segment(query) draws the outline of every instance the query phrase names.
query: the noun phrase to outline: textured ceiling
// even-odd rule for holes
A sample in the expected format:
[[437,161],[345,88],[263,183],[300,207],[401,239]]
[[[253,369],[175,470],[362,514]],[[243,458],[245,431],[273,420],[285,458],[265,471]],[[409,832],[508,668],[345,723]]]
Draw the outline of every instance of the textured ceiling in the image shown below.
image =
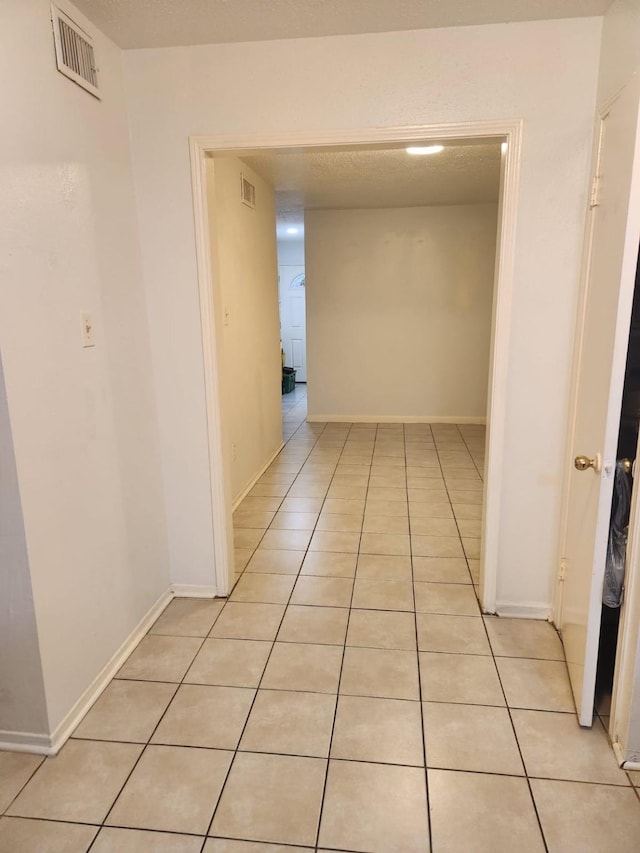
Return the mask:
[[443,151],[433,155],[417,157],[408,155],[402,147],[386,148],[287,152],[265,151],[259,153],[233,152],[276,188],[279,229],[279,236],[286,237],[286,226],[302,226],[304,209],[330,208],[328,209],[426,206],[496,202],[498,197],[500,164],[500,143],[494,140],[471,144],[458,141],[446,143]]
[[603,15],[613,0],[74,0],[76,6],[105,33],[123,48],[142,48],[265,40],[365,33],[591,16]]

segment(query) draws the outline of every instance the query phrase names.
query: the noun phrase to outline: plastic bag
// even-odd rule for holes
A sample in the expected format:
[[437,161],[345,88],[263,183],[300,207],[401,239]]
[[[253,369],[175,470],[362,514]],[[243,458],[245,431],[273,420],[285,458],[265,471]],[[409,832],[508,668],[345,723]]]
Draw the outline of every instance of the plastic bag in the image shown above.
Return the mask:
[[603,604],[611,608],[617,608],[621,606],[623,596],[626,552],[631,494],[631,475],[625,471],[622,463],[617,462],[615,472],[611,519],[610,523],[603,591]]

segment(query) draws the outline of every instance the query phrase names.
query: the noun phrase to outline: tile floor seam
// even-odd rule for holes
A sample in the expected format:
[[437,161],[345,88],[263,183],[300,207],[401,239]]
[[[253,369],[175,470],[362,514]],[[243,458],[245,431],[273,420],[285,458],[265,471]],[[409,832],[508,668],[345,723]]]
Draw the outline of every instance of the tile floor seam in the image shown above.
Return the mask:
[[[481,471],[479,468],[474,455],[469,447],[463,432],[460,429],[459,425],[456,425],[459,433],[467,451],[481,480],[482,480],[484,484],[484,467]],[[483,453],[487,451],[485,450]]]
[[[424,773],[426,800],[428,838],[429,851],[434,851],[430,801],[429,782],[427,764],[427,755],[424,710],[424,702],[422,684],[420,653],[420,644],[418,634],[418,625],[415,592],[415,576],[411,530],[411,514],[409,514],[409,535],[413,601],[414,605],[414,625],[416,644],[416,656],[418,680],[418,693],[420,705],[420,719],[422,743],[422,753],[424,765]],[[404,436],[406,454],[406,432]],[[434,437],[430,426],[429,433]]]
[[596,787],[602,787],[620,790],[629,790],[633,788],[633,785],[619,784],[589,780],[579,779],[569,779],[565,777],[559,777],[550,775],[544,776],[531,774],[527,777],[532,780],[541,781],[552,781],[571,784],[575,784]]
[[[443,471],[440,457],[440,453],[437,444],[434,439],[441,475],[443,479],[445,487],[447,493],[447,497],[457,529],[459,538],[462,545],[464,558],[470,575],[474,592],[480,612],[482,613],[481,603],[479,594],[479,590],[474,581],[469,564],[469,558],[467,555],[462,538],[462,535],[458,521],[458,517],[451,497],[449,485]],[[458,426],[456,425],[458,433],[462,436]]]
[[[440,455],[440,450],[438,443],[434,435],[434,445],[436,454],[438,461],[439,471],[444,483],[448,501],[458,532],[458,537],[462,544],[462,535],[459,527],[457,514],[451,497],[449,485],[445,476]],[[482,616],[482,611],[477,588],[472,577],[469,564],[469,559],[463,546],[463,553],[466,565],[471,579],[476,600],[479,611],[479,615]],[[427,777],[427,783],[428,785],[429,770],[426,752],[426,739],[425,741],[425,770]],[[451,772],[460,772],[451,767]],[[431,828],[431,815],[429,810],[429,819]],[[456,428],[459,434],[460,432],[459,428],[456,424]],[[487,657],[483,655],[476,655],[479,657]],[[489,775],[503,775],[501,774],[486,774]],[[458,653],[462,655],[467,653]],[[417,621],[417,613],[416,618]]]
[[[188,672],[204,644],[206,637],[201,638],[194,638],[201,640],[200,644],[191,661],[186,668],[181,680],[177,684],[172,696],[167,705],[158,722],[152,731],[128,774],[100,824],[100,829],[88,849],[87,853],[91,850],[106,824],[110,814],[113,810],[118,800],[150,745],[152,737],[178,692],[185,679]],[[215,617],[214,622],[218,619],[223,607]],[[149,631],[145,635],[145,637],[150,636]],[[174,684],[176,682],[162,682]],[[138,679],[128,679],[133,681]],[[170,600],[167,607],[171,604]]]
[[[311,541],[311,536],[306,549],[304,549],[305,555],[302,560],[300,568],[295,576],[296,580],[291,589],[290,593],[277,629],[274,636],[269,654],[264,665],[257,687],[256,686],[254,697],[250,707],[235,748],[233,751],[234,754],[229,766],[212,815],[209,823],[205,837],[205,845],[207,837],[209,839],[218,809],[223,797],[226,786],[237,756],[239,752],[246,752],[240,749],[240,745],[248,724],[254,707],[272,655],[276,645],[278,635],[282,627],[288,607],[290,606],[293,595],[300,573],[304,560],[309,552]],[[326,782],[328,767],[329,756],[327,756],[326,763],[324,784],[326,787]],[[321,820],[322,812],[322,800],[318,821],[318,833]],[[316,445],[318,440],[317,439],[307,455],[306,460],[308,459]],[[258,550],[259,542],[254,552]],[[246,566],[245,568],[241,574],[245,574]],[[337,693],[336,695],[336,710],[337,708]],[[335,708],[334,710],[334,725],[335,723]],[[301,692],[315,692],[313,691],[298,691]],[[331,483],[335,475],[332,474]],[[326,499],[326,494],[322,506],[323,506]],[[252,753],[248,749],[246,753]],[[225,610],[223,606],[221,613]],[[226,600],[229,601],[232,595]],[[265,754],[263,753],[253,753],[256,754]],[[272,753],[276,755],[281,753]],[[320,434],[325,431],[323,429]],[[338,690],[339,688],[339,680],[338,682]]]
[[[396,761],[385,761],[368,758],[349,758],[341,756],[331,758],[330,754],[326,757],[306,752],[278,752],[273,750],[263,749],[262,750],[237,748],[237,752],[244,754],[251,754],[261,756],[283,756],[295,758],[311,758],[323,761],[337,761],[354,764],[373,764],[383,767],[418,768],[423,769],[423,764],[415,764]],[[338,694],[338,699],[342,696],[346,696],[349,698],[380,698],[378,697],[363,697],[359,695],[343,694]],[[513,776],[517,778],[523,778],[515,774],[502,773],[492,775],[498,775]],[[211,750],[216,749],[209,747],[191,747]],[[393,699],[392,701],[410,701]],[[454,768],[437,768],[440,769],[456,769]],[[317,694],[326,696],[331,694]],[[608,787],[622,787],[609,785]],[[622,786],[626,789],[627,786]]]
[[[264,529],[263,534],[256,544],[254,548],[251,557],[248,559],[250,560],[258,549],[268,529],[270,529],[270,525]],[[303,468],[316,445],[317,445],[318,439],[316,439],[313,446],[309,450],[301,466],[300,471]],[[277,461],[281,456],[287,445],[291,439],[286,440],[283,447],[278,454],[271,464]],[[229,595],[227,600],[229,600],[234,589],[238,582],[239,578],[240,577],[236,577],[229,591]],[[287,487],[287,496],[293,484],[301,472],[299,471],[296,475],[292,483]],[[320,431],[320,436],[325,430],[327,425]],[[300,425],[293,435],[301,428],[303,424]],[[263,473],[255,485],[257,485],[259,481],[266,471]],[[281,503],[285,500],[283,496]],[[237,510],[241,504],[235,509]],[[244,573],[244,569],[241,573],[242,574]]]
[[[236,757],[240,751],[240,745],[248,724],[254,707],[272,655],[276,645],[278,634],[282,627],[287,610],[292,598],[299,575],[299,570],[296,576],[296,581],[292,586],[289,596],[273,639],[269,653],[262,669],[261,675],[255,690],[254,696],[234,750],[232,758],[226,773],[224,781],[219,793],[205,836],[205,841],[200,853],[204,850],[207,838],[209,838],[218,809],[223,797],[225,789],[235,763]],[[302,561],[303,563],[309,551],[310,541],[305,550],[305,556]],[[231,591],[227,601],[228,603],[231,598]],[[224,605],[221,611],[221,614],[224,610]]]
[[[328,782],[331,758],[336,722],[341,693],[341,684],[347,645],[347,640],[352,608],[352,604],[355,591],[355,585],[357,574],[357,559],[356,562],[356,568],[352,585],[345,633],[337,685],[336,700],[329,742],[325,775],[322,793],[320,801],[320,808],[314,850],[318,850],[319,845],[327,786]],[[359,536],[358,554],[362,536],[362,531]],[[371,474],[369,473],[367,480],[367,488],[370,481]],[[352,431],[350,427],[347,436]]]
[[[201,642],[190,663],[186,668],[181,680],[177,684],[174,682],[159,682],[163,683],[176,684],[175,689],[166,707],[150,734],[130,772],[127,776],[117,795],[113,801],[100,825],[100,829],[87,851],[88,853],[96,842],[102,829],[106,827],[106,822],[115,805],[132,776],[136,768],[140,762],[148,747],[153,745],[151,742],[156,732],[166,715],[180,689],[184,684],[187,676],[194,662],[204,645],[209,636],[210,632],[222,613],[225,605],[224,604],[215,617],[207,635],[201,638]],[[138,679],[127,679],[133,681],[138,681]],[[171,604],[171,600],[167,605],[167,607]],[[150,636],[149,632],[144,636]],[[181,745],[181,748],[189,748]],[[204,846],[204,842],[201,849],[201,852]],[[206,843],[206,834],[204,837]],[[155,829],[152,831],[159,831]]]
[[[200,833],[191,832],[187,830],[176,831],[178,830],[156,829],[150,830],[143,828],[134,827],[116,824],[110,824],[107,826],[97,826],[99,831],[91,845],[92,847],[103,829],[111,829],[126,830],[134,832],[148,832],[159,833],[163,835],[174,836],[186,836],[193,838],[202,839],[206,842],[206,836],[204,836]],[[92,849],[88,848],[87,853]]]
[[[17,794],[2,815],[5,817],[26,820],[37,820],[52,823],[57,823],[76,825],[83,825],[96,827],[97,831],[96,835],[87,849],[87,853],[91,849],[103,826],[105,821],[138,763],[148,744],[142,746],[143,747],[138,757],[126,779],[115,798],[109,807],[102,822],[98,823],[92,823],[84,821],[59,820],[35,816],[7,815],[6,811],[18,796]],[[45,763],[47,757],[55,758],[55,756],[47,756],[43,762],[36,768],[20,791],[21,792]],[[112,741],[96,741],[106,743],[128,743],[132,745],[140,746],[142,742]],[[73,738],[73,735],[70,739],[86,741],[91,741],[95,739]]]
[[484,618],[483,619],[483,627],[491,651],[491,655],[503,695],[508,716],[522,766],[529,794],[536,818],[545,851],[549,853],[548,843],[545,835],[537,804],[531,784],[527,767],[519,740],[516,728],[511,710],[504,686],[502,677],[498,668],[491,641]]
[[43,756],[42,760],[33,770],[27,779],[4,809],[0,815],[0,817],[5,816],[7,811],[13,804],[18,797],[33,778],[37,772],[46,760],[47,756]]
[[38,816],[32,816],[26,817],[19,815],[8,815],[4,813],[0,816],[9,820],[13,819],[20,820],[31,820],[46,823],[57,823],[67,824],[75,826],[82,826],[95,827],[96,829],[100,829],[100,824],[94,823],[87,821],[53,818]]

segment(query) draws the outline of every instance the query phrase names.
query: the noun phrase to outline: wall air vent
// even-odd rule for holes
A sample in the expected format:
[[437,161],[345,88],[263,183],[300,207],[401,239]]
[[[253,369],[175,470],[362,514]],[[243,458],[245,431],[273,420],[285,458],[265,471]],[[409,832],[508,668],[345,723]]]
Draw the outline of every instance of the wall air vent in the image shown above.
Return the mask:
[[242,202],[251,208],[255,210],[256,202],[256,193],[255,186],[241,174],[241,198]]
[[101,98],[98,87],[98,79],[93,42],[89,35],[61,10],[52,4],[51,9],[57,67],[59,71],[97,98]]

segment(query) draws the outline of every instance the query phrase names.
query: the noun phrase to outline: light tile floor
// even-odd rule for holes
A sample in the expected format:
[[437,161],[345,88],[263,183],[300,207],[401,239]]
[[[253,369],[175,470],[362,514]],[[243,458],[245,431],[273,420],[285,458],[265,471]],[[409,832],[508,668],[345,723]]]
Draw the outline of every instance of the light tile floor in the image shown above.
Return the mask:
[[640,848],[640,776],[618,769],[600,718],[590,731],[577,727],[559,638],[549,624],[480,616],[475,591],[482,491],[482,430],[476,427],[405,425],[307,425],[302,419],[304,392],[299,390],[285,415],[292,439],[235,514],[240,578],[228,602],[174,599],[55,759],[0,752],[0,853],[247,853],[307,850],[491,853],[514,851],[636,853]]

